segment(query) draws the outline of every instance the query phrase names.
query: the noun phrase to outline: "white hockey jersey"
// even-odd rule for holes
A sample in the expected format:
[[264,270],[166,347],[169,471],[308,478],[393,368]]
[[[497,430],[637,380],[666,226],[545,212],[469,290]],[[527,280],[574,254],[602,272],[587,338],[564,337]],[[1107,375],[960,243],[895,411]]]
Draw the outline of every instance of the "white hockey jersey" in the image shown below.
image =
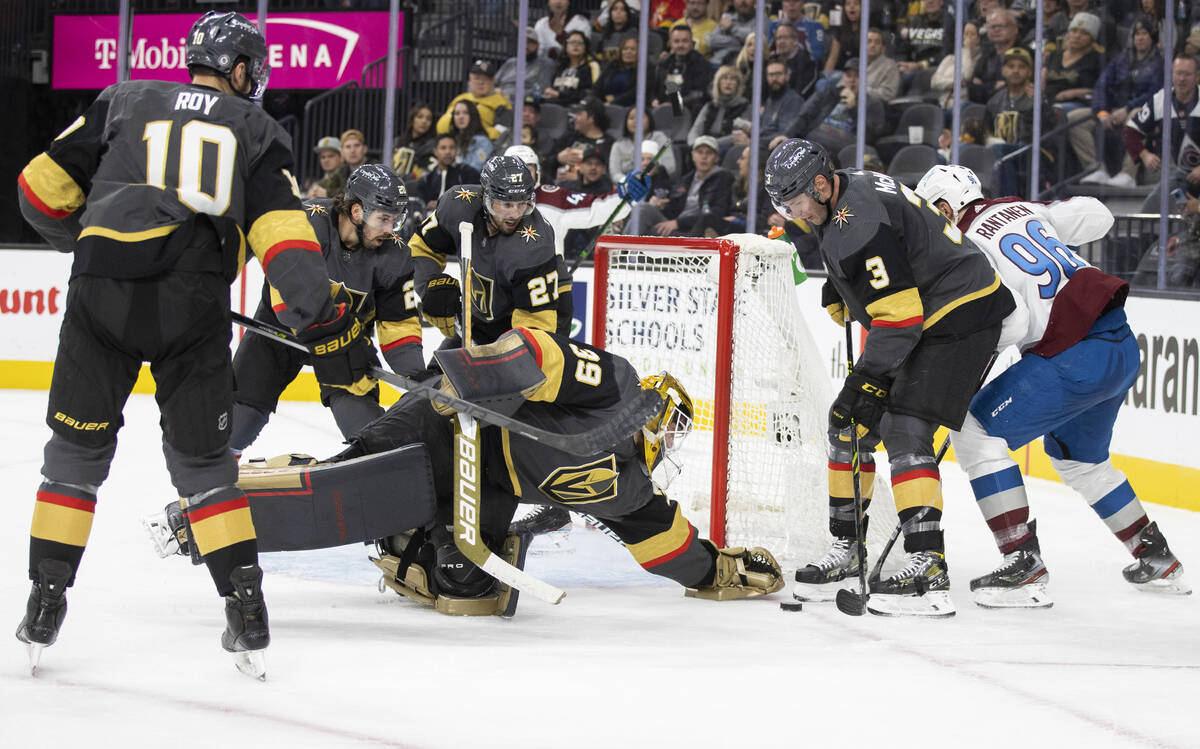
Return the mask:
[[1013,294],[1018,307],[1004,322],[998,350],[1013,344],[1023,350],[1041,340],[1045,333],[1055,296],[1077,269],[1092,266],[1070,248],[1102,238],[1114,224],[1113,214],[1098,200],[1091,197],[1074,197],[1053,203],[1031,202],[1013,198],[979,201],[967,207],[958,222],[958,228],[985,252]]
[[[538,211],[553,229],[556,253],[561,257],[564,253],[564,242],[568,231],[575,229],[587,229],[601,226],[622,201],[615,190],[603,195],[597,195],[568,191],[554,185],[539,185],[536,195],[536,205]],[[626,217],[630,210],[627,203],[622,210],[613,220],[618,221]]]

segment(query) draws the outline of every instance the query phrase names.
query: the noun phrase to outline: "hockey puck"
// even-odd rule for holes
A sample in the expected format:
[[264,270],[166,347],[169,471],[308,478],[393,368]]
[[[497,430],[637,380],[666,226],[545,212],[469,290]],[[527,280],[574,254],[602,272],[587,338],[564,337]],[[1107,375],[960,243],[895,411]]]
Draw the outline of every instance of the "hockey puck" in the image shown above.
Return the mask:
[[803,606],[802,602],[796,601],[785,601],[780,603],[780,609],[784,611],[793,612],[803,611]]

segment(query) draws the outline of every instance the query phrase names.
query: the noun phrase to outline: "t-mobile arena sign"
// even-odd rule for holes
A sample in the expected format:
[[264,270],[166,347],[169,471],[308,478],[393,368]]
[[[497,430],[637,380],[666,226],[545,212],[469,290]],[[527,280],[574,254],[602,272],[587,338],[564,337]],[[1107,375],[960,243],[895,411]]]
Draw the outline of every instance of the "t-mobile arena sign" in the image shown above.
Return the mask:
[[[348,81],[359,79],[364,66],[388,54],[388,12],[352,12],[348,13],[284,13],[268,15],[266,32],[271,70],[270,88],[327,89]],[[57,15],[54,19],[53,89],[101,89],[116,82],[118,22],[117,15]],[[193,14],[147,14],[134,17],[131,45],[130,78],[187,81],[185,39],[197,17]],[[401,13],[397,39],[402,39],[403,17]]]

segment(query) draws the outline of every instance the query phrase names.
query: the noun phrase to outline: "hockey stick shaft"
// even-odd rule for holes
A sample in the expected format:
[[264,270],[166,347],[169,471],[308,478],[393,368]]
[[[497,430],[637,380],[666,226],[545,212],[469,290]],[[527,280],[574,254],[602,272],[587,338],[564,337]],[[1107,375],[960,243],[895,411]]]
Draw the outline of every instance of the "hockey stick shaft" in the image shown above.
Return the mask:
[[[856,421],[852,418],[850,423],[852,485],[855,515],[855,529],[857,550],[860,562],[858,571],[860,595],[862,599],[862,610],[867,599],[867,579],[864,561],[866,557],[866,547],[863,523],[863,501],[861,487],[861,472],[858,430]],[[854,365],[852,323],[847,319],[844,324],[847,350],[847,370],[848,374],[853,372]]]
[[[638,430],[662,409],[662,399],[653,391],[641,391],[603,424],[588,431],[570,434],[547,431],[442,391],[375,366],[368,369],[369,375],[398,389],[468,415],[485,423],[506,429],[512,433],[574,455],[592,455],[606,451]],[[308,348],[294,338],[291,332],[265,322],[234,312],[233,321],[250,331],[276,340],[287,346],[310,353]]]
[[[576,271],[583,259],[591,255],[599,238],[604,235],[616,220],[621,211],[630,203],[627,196],[616,206],[589,244],[575,259],[569,269],[572,274]],[[654,167],[671,147],[672,143],[668,142],[660,147],[648,166],[642,170],[645,174]]]

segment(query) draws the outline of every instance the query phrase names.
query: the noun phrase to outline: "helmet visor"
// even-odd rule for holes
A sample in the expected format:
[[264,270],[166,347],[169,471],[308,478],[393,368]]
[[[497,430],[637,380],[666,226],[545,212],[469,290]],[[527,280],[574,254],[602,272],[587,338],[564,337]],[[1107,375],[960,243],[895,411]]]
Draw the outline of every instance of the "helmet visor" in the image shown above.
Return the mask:
[[247,60],[247,72],[251,81],[251,88],[247,98],[256,101],[260,101],[267,88],[271,72],[271,68],[266,58],[258,60]]
[[374,207],[363,204],[363,218],[364,224],[379,231],[388,232],[398,232],[404,224],[407,217],[407,210],[386,210],[378,207]]

